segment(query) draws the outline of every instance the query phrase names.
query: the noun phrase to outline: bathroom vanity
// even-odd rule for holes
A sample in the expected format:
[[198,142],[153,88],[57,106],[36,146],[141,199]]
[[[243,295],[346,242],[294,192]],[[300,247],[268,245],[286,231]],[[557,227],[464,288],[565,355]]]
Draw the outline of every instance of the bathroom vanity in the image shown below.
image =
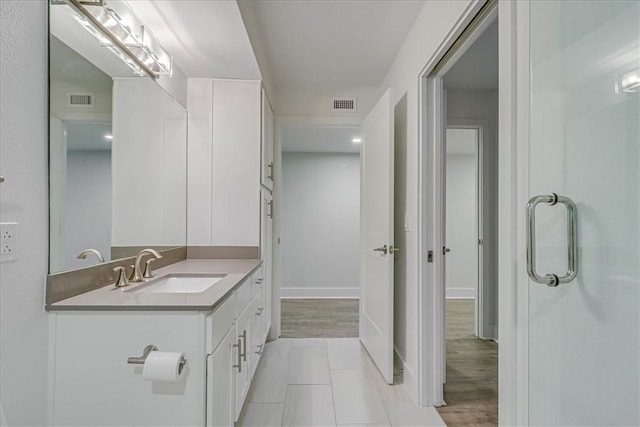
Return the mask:
[[[52,304],[49,308],[51,316],[52,355],[51,408],[50,421],[52,425],[77,425],[230,426],[238,419],[261,355],[270,326],[265,299],[266,292],[262,263],[256,260],[222,260],[188,259],[157,270],[155,278],[147,283],[130,285],[124,288],[104,287]],[[127,363],[129,357],[140,357],[147,345],[154,345],[161,351],[185,353],[186,364],[177,382],[148,381],[142,378],[143,365]],[[215,282],[206,288],[189,278],[213,277]],[[152,291],[158,280],[168,276],[177,279],[167,288],[165,283],[159,283],[158,292]],[[184,292],[180,292],[180,277],[188,284]]]

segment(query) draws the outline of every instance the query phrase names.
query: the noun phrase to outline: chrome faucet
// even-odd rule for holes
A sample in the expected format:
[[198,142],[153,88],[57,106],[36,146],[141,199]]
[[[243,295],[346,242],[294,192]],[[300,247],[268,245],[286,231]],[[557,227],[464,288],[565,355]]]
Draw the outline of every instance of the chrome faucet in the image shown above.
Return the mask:
[[149,254],[153,256],[153,259],[158,259],[163,258],[161,254],[159,254],[156,250],[149,248],[140,251],[136,257],[134,267],[132,274],[132,278],[128,281],[133,282],[139,282],[143,281],[143,274],[141,270],[142,269],[141,264],[142,259],[145,254]]
[[91,254],[95,255],[98,259],[100,263],[104,263],[105,261],[104,257],[103,256],[98,249],[86,249],[77,255],[77,259],[86,259],[89,254]]

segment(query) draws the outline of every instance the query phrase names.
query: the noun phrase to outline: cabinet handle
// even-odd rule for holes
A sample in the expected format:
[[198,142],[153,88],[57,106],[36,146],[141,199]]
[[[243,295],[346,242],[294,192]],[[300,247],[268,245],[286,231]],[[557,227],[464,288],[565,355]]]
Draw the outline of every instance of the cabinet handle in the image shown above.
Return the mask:
[[269,170],[267,178],[273,181],[273,166],[274,166],[273,162],[270,162],[267,166]]
[[261,316],[261,315],[264,310],[263,306],[262,308],[261,306],[259,309],[258,307],[258,311],[254,314],[257,316]]
[[245,349],[241,352],[242,359],[246,362],[247,352],[247,333],[246,329],[245,329],[240,337],[241,338],[242,338],[243,343],[243,347],[241,348]]
[[237,344],[233,344],[232,348],[233,347],[234,347],[238,349],[237,354],[237,363],[236,365],[232,365],[233,368],[237,368],[239,373],[243,372],[242,371],[242,362],[241,347],[242,343],[240,337],[237,342]]
[[273,218],[273,201],[268,201],[267,204],[269,209],[268,210],[267,216],[270,218]]
[[264,346],[263,344],[256,346],[258,347],[258,351],[255,352],[255,354],[261,355],[263,351],[263,346]]

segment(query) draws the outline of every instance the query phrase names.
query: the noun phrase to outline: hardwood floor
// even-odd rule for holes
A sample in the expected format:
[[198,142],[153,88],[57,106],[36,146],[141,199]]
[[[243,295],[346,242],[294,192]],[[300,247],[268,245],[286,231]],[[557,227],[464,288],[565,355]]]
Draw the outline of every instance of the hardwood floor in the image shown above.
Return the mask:
[[281,338],[345,338],[358,337],[358,331],[359,303],[357,299],[281,299]]
[[437,409],[447,426],[494,426],[498,424],[497,346],[496,342],[481,340],[474,336],[474,300],[446,300],[446,343],[447,359],[445,393],[446,406]]

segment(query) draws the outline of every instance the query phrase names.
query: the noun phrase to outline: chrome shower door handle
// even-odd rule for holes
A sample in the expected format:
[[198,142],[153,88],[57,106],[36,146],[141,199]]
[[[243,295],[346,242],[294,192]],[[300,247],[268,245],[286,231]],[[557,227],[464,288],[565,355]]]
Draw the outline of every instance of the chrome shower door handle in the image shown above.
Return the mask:
[[[527,272],[532,281],[538,283],[545,284],[551,287],[555,287],[562,283],[569,283],[576,277],[578,269],[577,250],[577,209],[575,204],[570,198],[552,193],[553,194],[535,196],[529,200],[526,206],[526,250]],[[539,275],[535,270],[536,260],[536,248],[535,231],[536,227],[535,218],[535,212],[536,206],[541,203],[547,203],[550,207],[559,203],[564,205],[567,211],[567,245],[568,243],[567,256],[568,266],[566,274],[560,276],[550,273],[543,276]]]

